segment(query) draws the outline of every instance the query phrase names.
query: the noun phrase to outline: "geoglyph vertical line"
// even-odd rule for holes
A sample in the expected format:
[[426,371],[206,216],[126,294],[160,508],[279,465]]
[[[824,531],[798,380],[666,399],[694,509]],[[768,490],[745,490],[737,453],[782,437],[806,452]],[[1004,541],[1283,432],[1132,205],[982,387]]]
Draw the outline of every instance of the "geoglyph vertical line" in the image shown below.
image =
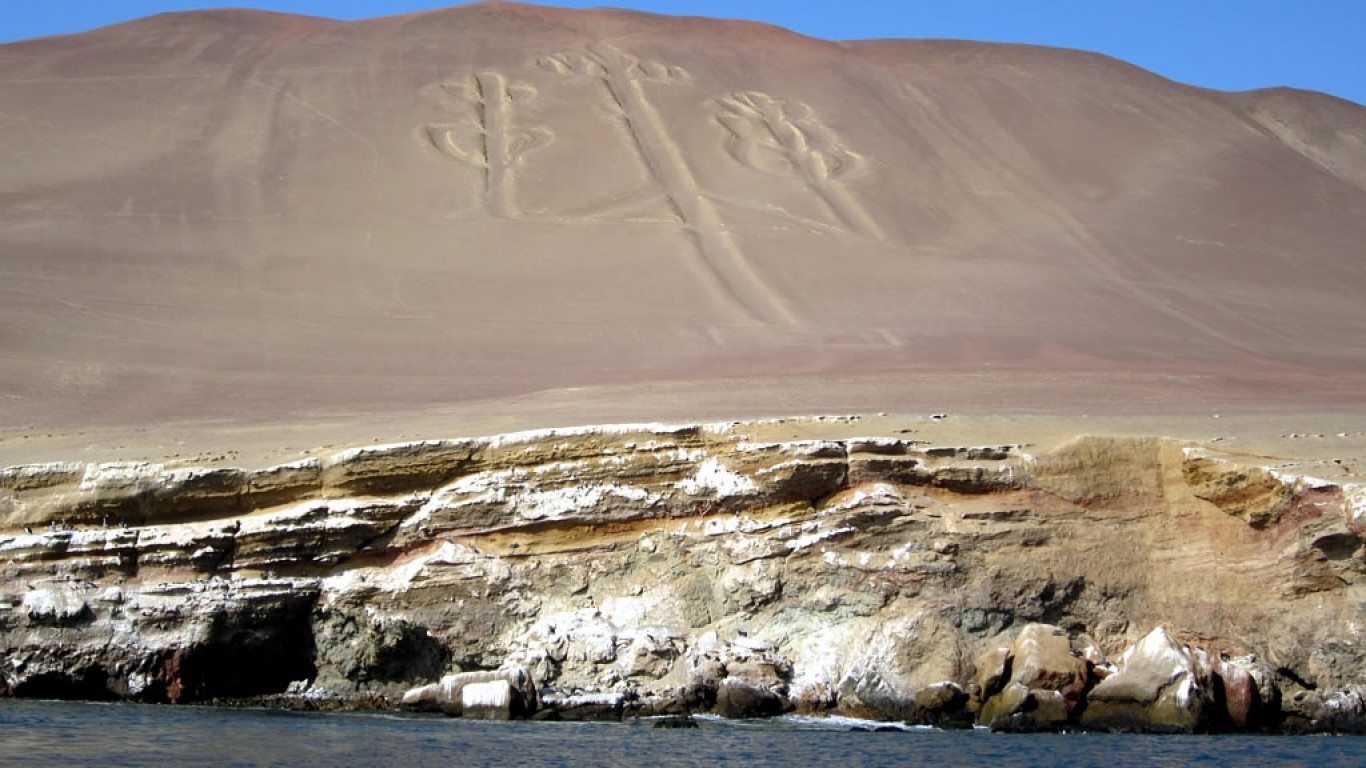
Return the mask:
[[841,183],[841,179],[862,164],[862,158],[843,147],[837,135],[817,119],[810,107],[799,102],[788,102],[757,91],[744,91],[717,99],[718,108],[717,119],[731,134],[727,142],[729,152],[737,161],[756,170],[776,175],[797,175],[823,200],[834,216],[848,231],[874,239],[884,239],[883,232],[858,199]]
[[481,121],[484,128],[486,159],[485,157],[486,191],[491,212],[511,218],[518,212],[514,194],[513,166],[515,158],[512,151],[510,135],[510,107],[512,98],[503,75],[492,72],[481,72],[474,77],[481,107]]
[[645,92],[642,82],[673,83],[687,77],[681,69],[654,62],[643,61],[610,45],[591,46],[586,55],[576,56],[564,54],[543,57],[538,61],[542,67],[558,73],[594,77],[602,82],[625,121],[643,161],[654,179],[663,189],[675,211],[692,233],[705,269],[721,292],[755,318],[768,323],[794,324],[795,318],[780,295],[756,272],[732,237],[715,205],[703,192],[679,145],[670,135],[663,120]]

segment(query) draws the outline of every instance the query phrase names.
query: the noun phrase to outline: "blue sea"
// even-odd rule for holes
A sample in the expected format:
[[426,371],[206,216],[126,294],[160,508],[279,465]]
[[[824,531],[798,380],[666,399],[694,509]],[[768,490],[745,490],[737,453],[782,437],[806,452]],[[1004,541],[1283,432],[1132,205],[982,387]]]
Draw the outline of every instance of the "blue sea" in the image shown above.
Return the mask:
[[745,722],[699,719],[699,729],[658,729],[648,720],[613,723],[495,723],[400,715],[298,713],[264,710],[0,700],[0,766],[317,766],[627,766],[632,767],[743,765],[806,766],[976,765],[993,766],[1163,766],[1210,765],[1361,766],[1366,758],[1366,737],[1154,736],[1093,734],[1017,735],[919,729],[891,732],[861,732],[850,729],[870,725],[853,721],[792,718]]

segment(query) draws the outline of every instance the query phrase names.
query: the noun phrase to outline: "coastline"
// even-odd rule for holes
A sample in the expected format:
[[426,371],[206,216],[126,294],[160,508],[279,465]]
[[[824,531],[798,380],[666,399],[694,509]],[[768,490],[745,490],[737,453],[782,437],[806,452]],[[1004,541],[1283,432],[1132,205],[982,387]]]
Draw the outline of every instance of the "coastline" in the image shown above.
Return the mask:
[[[568,696],[614,693],[613,704],[584,718],[711,711],[730,686],[758,696],[728,711],[740,715],[830,711],[903,722],[962,722],[995,695],[970,682],[987,653],[1033,622],[1061,623],[1073,654],[1117,658],[1151,627],[1166,624],[1211,659],[1234,650],[1272,659],[1280,688],[1308,691],[1276,721],[1288,732],[1353,730],[1354,725],[1303,713],[1360,680],[1349,655],[1325,678],[1320,644],[1347,642],[1359,567],[1359,499],[1366,434],[1331,430],[1335,417],[1264,412],[1185,419],[1187,439],[1133,437],[1135,427],[1161,423],[1153,415],[977,417],[955,414],[800,417],[704,424],[644,424],[533,430],[482,438],[432,439],[343,449],[258,469],[230,454],[199,468],[179,463],[48,464],[5,470],[10,534],[0,541],[11,582],[28,588],[7,598],[8,692],[19,695],[91,693],[149,701],[236,701],[285,707],[388,707],[413,685],[461,670],[516,669],[538,688]],[[1143,533],[1144,549],[1119,556],[1095,538],[1095,525]],[[946,682],[959,686],[946,715],[916,697]],[[1073,706],[1044,729],[1075,730],[1086,708]],[[122,648],[89,645],[107,626],[129,638]],[[269,662],[233,694],[238,667]],[[1321,623],[1308,634],[1292,626],[1306,609]],[[1186,594],[1196,573],[1215,598]],[[1253,594],[1284,614],[1269,625]],[[902,635],[930,648],[905,659]],[[1207,570],[1228,558],[1243,564],[1231,574]],[[495,632],[471,635],[471,611]],[[290,659],[272,658],[265,645],[293,647]],[[1229,729],[1196,719],[1182,731]],[[877,670],[860,684],[854,669]],[[138,516],[112,524],[110,513]]]

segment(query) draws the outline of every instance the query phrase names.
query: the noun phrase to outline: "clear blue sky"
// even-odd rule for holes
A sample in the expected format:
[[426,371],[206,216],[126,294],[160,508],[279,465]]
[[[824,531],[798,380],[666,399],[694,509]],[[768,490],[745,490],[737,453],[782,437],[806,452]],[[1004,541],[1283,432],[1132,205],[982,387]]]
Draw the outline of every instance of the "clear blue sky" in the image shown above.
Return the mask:
[[[612,5],[654,12],[763,20],[815,36],[836,39],[883,37],[932,37],[1021,42],[1095,50],[1117,57],[1178,80],[1208,87],[1235,90],[1280,85],[1320,90],[1366,105],[1366,0],[816,0],[588,0],[543,0],[543,4],[573,7]],[[236,5],[346,19],[407,12],[457,4],[450,0],[75,0],[0,0],[0,42],[44,35],[74,32],[165,11]]]

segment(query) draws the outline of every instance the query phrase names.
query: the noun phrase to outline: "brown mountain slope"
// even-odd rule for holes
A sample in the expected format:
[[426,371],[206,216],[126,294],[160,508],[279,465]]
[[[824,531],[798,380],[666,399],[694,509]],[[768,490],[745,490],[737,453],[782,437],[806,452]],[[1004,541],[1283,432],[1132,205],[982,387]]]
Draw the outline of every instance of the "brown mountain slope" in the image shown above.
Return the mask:
[[[1213,376],[1241,402],[1359,403],[1366,383],[1366,108],[1318,94],[1284,91],[1229,94],[1183,86],[1102,56],[1064,50],[942,41],[823,42],[762,25],[604,11],[570,11],[497,3],[352,23],[242,11],[164,15],[78,35],[0,47],[0,426],[148,423],[191,418],[261,421],[299,414],[445,405],[567,387],[709,380],[722,398],[733,380],[808,387],[804,408],[905,407],[913,377],[989,373],[992,403],[1011,404],[1012,386],[1028,379],[1114,382],[1113,403],[1145,399],[1134,378]],[[887,383],[857,397],[824,391],[811,375],[867,374]]]

